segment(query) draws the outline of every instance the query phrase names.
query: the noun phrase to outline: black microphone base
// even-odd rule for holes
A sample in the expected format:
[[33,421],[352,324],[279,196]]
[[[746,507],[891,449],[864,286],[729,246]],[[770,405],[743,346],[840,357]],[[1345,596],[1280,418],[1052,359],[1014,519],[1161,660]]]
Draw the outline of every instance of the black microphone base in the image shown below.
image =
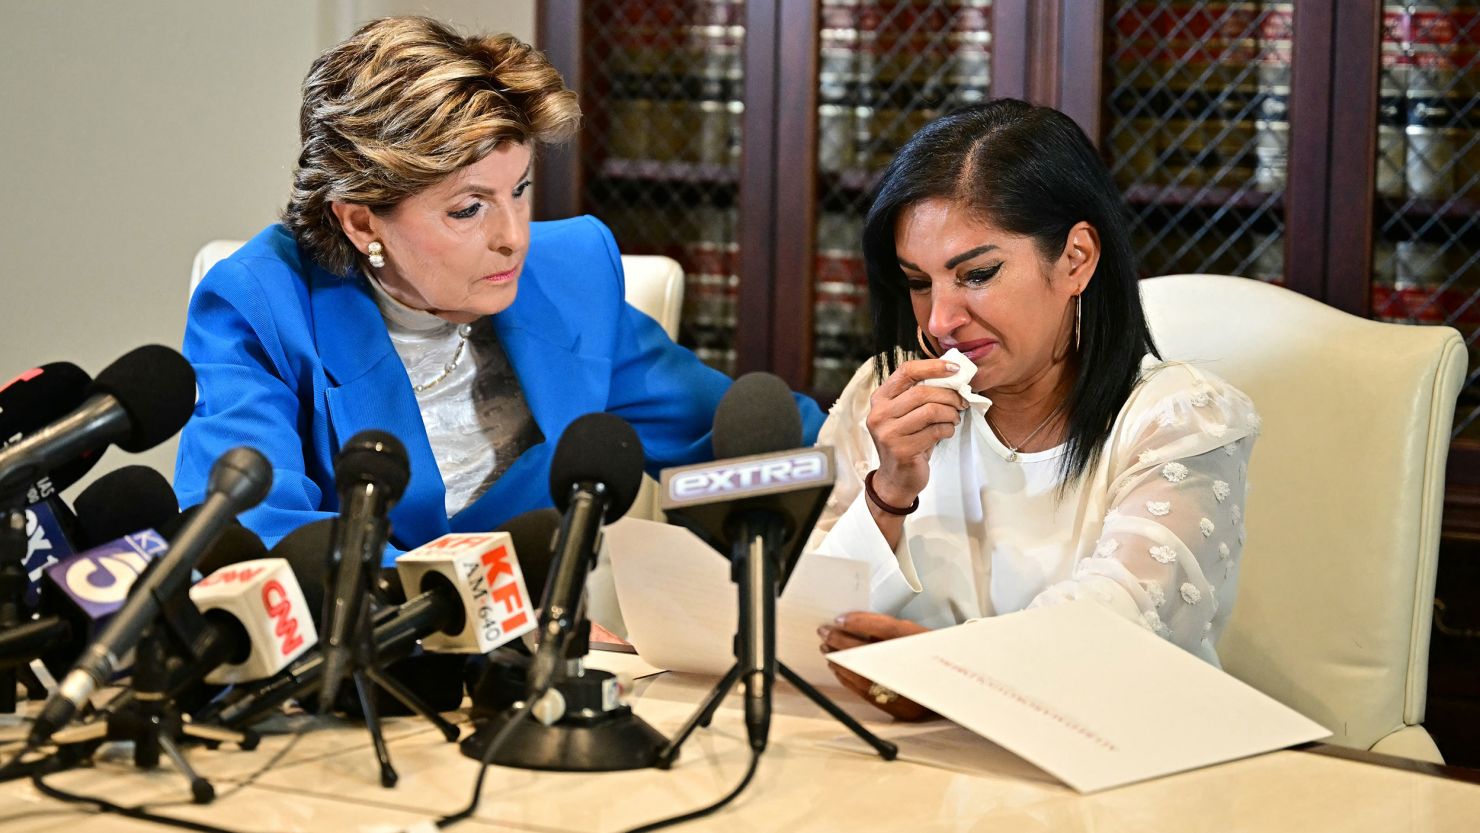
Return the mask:
[[464,755],[481,761],[489,746],[512,717],[520,722],[496,753],[491,763],[522,769],[575,772],[595,772],[640,769],[656,765],[660,751],[668,742],[664,736],[624,706],[591,719],[565,719],[548,726],[534,719],[525,711],[507,711],[481,722],[475,732],[459,745]]

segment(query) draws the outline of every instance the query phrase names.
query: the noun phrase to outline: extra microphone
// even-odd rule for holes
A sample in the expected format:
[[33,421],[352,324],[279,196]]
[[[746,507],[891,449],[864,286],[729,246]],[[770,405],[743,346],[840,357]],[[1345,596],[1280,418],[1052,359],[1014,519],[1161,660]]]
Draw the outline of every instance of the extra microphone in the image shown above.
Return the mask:
[[353,436],[340,451],[335,461],[335,477],[340,504],[340,515],[334,521],[332,557],[334,593],[325,612],[326,632],[321,710],[327,711],[350,667],[354,646],[349,643],[360,633],[362,610],[369,583],[368,569],[379,566],[389,534],[388,513],[404,492],[410,477],[408,454],[401,442],[389,433],[368,429]]
[[192,413],[195,400],[195,375],[192,366],[177,352],[164,346],[148,345],[129,352],[104,369],[88,386],[86,399],[73,411],[0,451],[0,499],[13,500],[15,496],[39,492],[43,485],[59,491],[73,484],[63,477],[72,471],[63,467],[115,443],[126,451],[139,452],[153,447],[177,433]]
[[271,466],[259,451],[243,447],[227,451],[213,464],[208,481],[206,500],[192,519],[185,524],[159,562],[135,584],[137,588],[85,652],[37,717],[27,743],[33,748],[43,743],[59,728],[68,723],[97,687],[109,679],[120,657],[133,647],[159,611],[160,601],[183,589],[198,559],[234,516],[262,501],[271,486]]
[[[8,447],[65,416],[83,404],[93,380],[86,372],[70,362],[53,362],[25,371],[0,388],[0,449]],[[26,502],[34,504],[78,481],[95,465],[100,456],[97,452],[85,452],[73,460],[56,466],[51,473],[38,478],[34,488],[26,497]]]
[[741,628],[737,638],[737,661],[744,686],[747,732],[753,750],[764,750],[769,732],[772,686],[775,674],[775,599],[781,577],[787,575],[817,519],[832,488],[833,473],[830,449],[802,447],[801,419],[785,383],[771,374],[753,373],[739,378],[720,401],[714,420],[713,443],[717,456],[730,458],[711,463],[665,470],[661,473],[662,507],[671,522],[690,528],[722,552],[730,552],[739,594]]
[[644,456],[640,441],[632,427],[618,416],[594,412],[575,419],[560,438],[552,458],[550,478],[551,498],[564,516],[553,547],[553,561],[540,616],[540,644],[530,668],[528,689],[533,714],[548,726],[564,716],[565,706],[551,689],[565,665],[578,623],[583,623],[583,602],[586,576],[595,563],[601,526],[616,521],[631,507],[642,481]]

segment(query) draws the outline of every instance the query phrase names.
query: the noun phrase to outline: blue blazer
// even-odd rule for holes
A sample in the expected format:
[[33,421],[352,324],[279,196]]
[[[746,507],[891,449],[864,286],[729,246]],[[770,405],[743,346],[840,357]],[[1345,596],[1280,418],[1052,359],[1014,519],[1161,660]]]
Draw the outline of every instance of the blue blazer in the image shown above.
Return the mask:
[[[181,434],[174,484],[182,507],[201,502],[212,462],[227,449],[243,444],[258,448],[272,463],[274,480],[267,499],[240,518],[270,546],[303,524],[338,513],[332,463],[341,444],[365,428],[385,429],[405,442],[412,474],[406,492],[390,514],[393,530],[385,560],[449,532],[486,531],[527,510],[549,506],[548,477],[552,451],[566,427],[582,414],[604,410],[628,420],[642,440],[648,471],[712,459],[710,436],[714,411],[731,380],[671,341],[655,321],[626,304],[620,256],[609,230],[591,216],[534,224],[515,303],[490,319],[515,370],[545,442],[526,450],[479,499],[449,519],[445,509],[445,492],[411,384],[363,276],[335,277],[310,260],[283,226],[272,225],[209,271],[191,298],[183,350],[196,369],[200,394],[193,416]],[[824,416],[812,400],[798,396],[807,444],[813,443]]]

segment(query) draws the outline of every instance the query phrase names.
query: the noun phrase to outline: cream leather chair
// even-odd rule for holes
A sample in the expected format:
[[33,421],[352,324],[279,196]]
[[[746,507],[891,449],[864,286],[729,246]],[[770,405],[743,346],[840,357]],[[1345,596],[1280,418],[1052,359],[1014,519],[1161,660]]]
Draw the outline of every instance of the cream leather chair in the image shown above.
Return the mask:
[[1227,379],[1250,395],[1264,421],[1250,466],[1246,540],[1235,609],[1217,648],[1225,670],[1331,729],[1336,744],[1440,762],[1440,753],[1423,727],[1429,643],[1447,454],[1457,394],[1463,382],[1468,355],[1459,334],[1452,328],[1379,323],[1350,315],[1282,288],[1248,279],[1211,275],[1174,275],[1141,281],[1143,300],[1153,335],[1164,358],[1193,361]]
[[[650,316],[661,325],[670,338],[676,338],[681,314],[684,288],[684,274],[679,263],[669,257],[653,255],[622,255],[621,259],[626,279],[625,297],[632,306]],[[237,250],[245,242],[238,240],[215,240],[204,245],[195,256],[190,283],[190,295],[211,267]],[[656,484],[650,477],[644,476],[644,483],[629,514],[635,517],[662,520],[662,514],[658,507]]]

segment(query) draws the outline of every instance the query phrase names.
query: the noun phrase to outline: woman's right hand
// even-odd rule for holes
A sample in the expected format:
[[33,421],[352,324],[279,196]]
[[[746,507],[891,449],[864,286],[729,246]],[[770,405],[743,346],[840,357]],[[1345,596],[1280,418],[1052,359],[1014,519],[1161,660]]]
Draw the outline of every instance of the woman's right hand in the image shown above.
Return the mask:
[[953,435],[967,405],[962,396],[954,390],[918,383],[927,379],[948,377],[957,371],[957,364],[938,359],[905,361],[873,392],[866,424],[879,455],[880,465],[872,483],[879,499],[896,507],[909,507],[928,483],[930,454],[936,443]]

